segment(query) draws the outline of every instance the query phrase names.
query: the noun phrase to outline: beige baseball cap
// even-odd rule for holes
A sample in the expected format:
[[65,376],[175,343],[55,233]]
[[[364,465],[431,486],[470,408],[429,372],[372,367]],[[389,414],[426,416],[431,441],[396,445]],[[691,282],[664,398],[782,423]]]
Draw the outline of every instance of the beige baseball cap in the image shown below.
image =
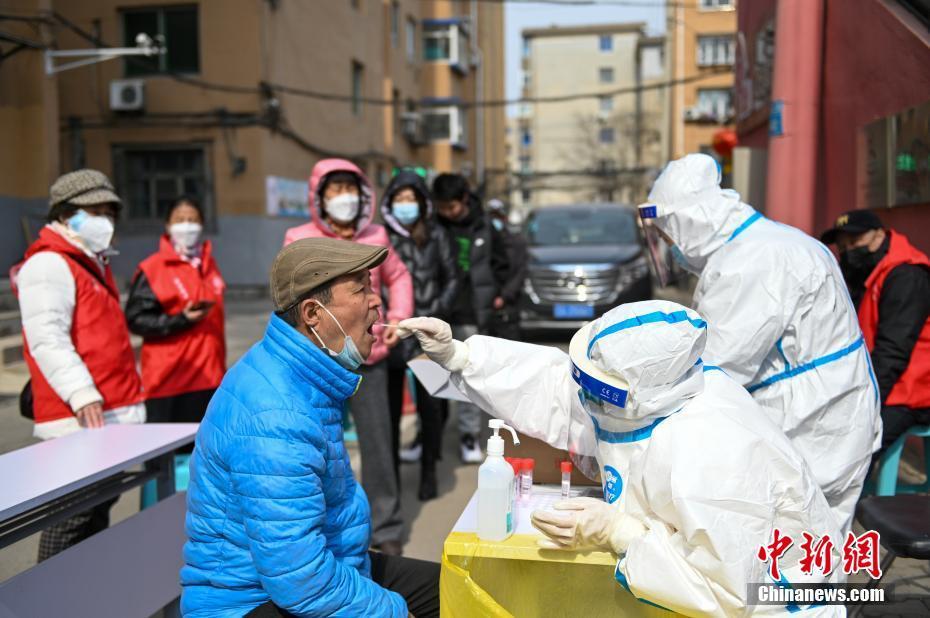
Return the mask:
[[270,281],[273,301],[277,311],[283,311],[291,308],[303,295],[340,276],[354,273],[380,265],[388,256],[388,248],[329,238],[309,238],[296,241],[284,247],[277,255],[272,266]]
[[92,205],[110,203],[121,205],[122,201],[118,196],[109,178],[101,172],[93,169],[83,169],[67,173],[59,177],[51,186],[49,204],[50,208],[63,203],[79,205]]

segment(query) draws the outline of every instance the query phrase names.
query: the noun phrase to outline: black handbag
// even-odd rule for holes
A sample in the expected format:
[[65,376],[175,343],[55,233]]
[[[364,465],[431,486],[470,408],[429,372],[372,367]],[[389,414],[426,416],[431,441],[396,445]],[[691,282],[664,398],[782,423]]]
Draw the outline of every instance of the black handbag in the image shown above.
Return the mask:
[[32,388],[30,379],[25,385],[22,390],[19,397],[19,407],[21,416],[34,421],[34,404]]

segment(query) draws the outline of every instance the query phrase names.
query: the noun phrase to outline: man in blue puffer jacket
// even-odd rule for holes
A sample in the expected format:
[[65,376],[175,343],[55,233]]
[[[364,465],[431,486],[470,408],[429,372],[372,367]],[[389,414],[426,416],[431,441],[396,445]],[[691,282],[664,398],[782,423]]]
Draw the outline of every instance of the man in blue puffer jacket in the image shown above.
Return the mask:
[[354,479],[342,434],[342,411],[346,400],[355,393],[361,378],[354,371],[368,355],[375,340],[370,328],[379,319],[380,295],[370,287],[369,271],[388,256],[385,248],[331,239],[305,239],[288,245],[276,256],[270,280],[277,313],[272,315],[264,337],[229,371],[213,398],[199,430],[192,459],[186,525],[189,539],[184,548],[182,610],[185,616],[325,616],[408,617],[408,611],[417,616],[438,615],[438,564],[369,552],[370,514],[367,496]]

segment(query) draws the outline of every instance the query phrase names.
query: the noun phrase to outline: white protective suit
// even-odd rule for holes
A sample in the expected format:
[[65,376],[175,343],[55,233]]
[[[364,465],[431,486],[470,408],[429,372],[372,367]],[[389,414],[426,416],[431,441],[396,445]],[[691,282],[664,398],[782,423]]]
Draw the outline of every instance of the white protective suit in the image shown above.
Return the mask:
[[[451,380],[490,415],[506,420],[523,433],[565,450],[571,442],[595,444],[607,501],[617,509],[617,517],[633,517],[641,523],[642,533],[629,542],[627,551],[618,561],[615,578],[638,598],[690,616],[784,615],[786,606],[746,606],[748,582],[772,582],[756,552],[771,541],[774,528],[798,540],[779,561],[783,584],[844,581],[839,568],[826,580],[822,574],[802,575],[798,564],[802,531],[841,538],[830,509],[806,465],[785,437],[741,387],[716,368],[704,366],[700,359],[706,339],[706,325],[697,313],[666,301],[650,301],[619,306],[580,332],[586,344],[580,348],[601,374],[595,378],[629,386],[622,406],[609,404],[590,390],[581,395],[579,383],[589,387],[597,383],[572,372],[585,365],[555,348],[475,335],[457,346],[454,353],[430,355],[453,371]],[[843,607],[813,607],[805,616],[842,616]],[[578,419],[593,418],[584,437],[579,435]],[[617,400],[617,388],[610,386],[606,399]],[[419,318],[401,323],[415,330]]]
[[720,189],[717,163],[707,155],[693,154],[670,163],[656,181],[649,197],[650,204],[639,207],[645,223],[648,218],[675,243],[692,270],[700,274],[692,305],[710,324],[704,360],[725,370],[729,376],[745,387],[806,459],[844,532],[849,530],[873,452],[879,447],[881,435],[879,392],[853,306],[835,258],[824,245],[799,230],[767,219],[744,203],[734,191]]

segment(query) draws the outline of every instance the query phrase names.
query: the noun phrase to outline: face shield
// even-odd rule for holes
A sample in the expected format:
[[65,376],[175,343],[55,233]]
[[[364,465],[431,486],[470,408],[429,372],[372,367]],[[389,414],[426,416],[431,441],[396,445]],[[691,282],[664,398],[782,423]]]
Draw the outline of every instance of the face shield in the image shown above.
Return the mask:
[[647,203],[638,206],[640,221],[645,239],[648,257],[655,277],[661,287],[665,287],[674,281],[676,277],[676,272],[671,254],[672,244],[665,234],[656,226],[656,220],[660,206],[653,203]]
[[600,370],[588,357],[588,343],[594,323],[590,323],[581,329],[574,335],[570,344],[569,353],[572,363],[572,376],[578,387],[579,406],[573,406],[569,429],[568,450],[574,464],[584,475],[593,480],[600,481],[600,472],[596,457],[597,456],[598,434],[601,430],[598,420],[609,417],[624,418],[624,411],[629,395],[628,385],[623,381]]

